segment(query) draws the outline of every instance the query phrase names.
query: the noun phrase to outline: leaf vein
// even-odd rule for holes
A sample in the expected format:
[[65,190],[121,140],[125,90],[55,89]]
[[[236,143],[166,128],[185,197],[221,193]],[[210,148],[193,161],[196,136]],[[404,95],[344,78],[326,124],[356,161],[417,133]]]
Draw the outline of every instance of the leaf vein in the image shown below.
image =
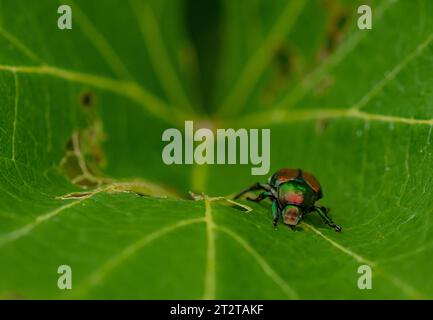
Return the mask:
[[[340,63],[349,53],[353,51],[356,47],[367,34],[367,33],[362,30],[357,29],[357,31],[350,37],[328,58],[313,71],[309,74],[296,85],[294,89],[289,91],[287,95],[280,100],[277,105],[270,108],[279,109],[290,107],[294,105],[302,99],[306,93],[310,91],[313,87],[319,83],[327,73],[331,69]],[[381,3],[381,4],[375,11],[375,15],[374,20],[377,22],[383,15],[391,4],[398,2],[395,0],[389,0]]]
[[47,65],[29,66],[18,66],[0,65],[0,71],[4,71],[27,74],[34,74],[45,75],[84,84],[90,85],[128,98],[139,103],[144,109],[160,119],[173,124],[179,124],[181,120],[185,118],[180,110],[170,108],[161,100],[135,82],[124,81],[86,73],[64,69]]
[[[184,107],[189,111],[193,110],[186,93],[176,72],[174,69],[166,48],[162,40],[162,36],[153,10],[149,4],[145,5],[136,1],[130,1],[146,45],[148,49],[151,61],[167,95],[168,95],[173,103],[178,103]],[[138,12],[142,12],[143,16],[139,16]]]
[[0,28],[0,35],[2,36],[20,51],[26,56],[35,62],[41,62],[41,59],[32,51],[27,47],[19,40],[11,34],[1,27]]
[[418,299],[422,298],[425,299],[425,296],[416,289],[411,286],[393,275],[388,274],[378,267],[377,263],[370,260],[362,256],[343,246],[325,235],[313,226],[305,222],[302,223],[302,224],[332,245],[334,247],[351,257],[357,262],[362,264],[366,264],[375,269],[381,275],[386,279],[391,282],[394,286],[398,288],[408,296],[414,299]]
[[12,150],[11,153],[11,157],[12,161],[15,161],[16,157],[16,149],[15,151],[16,143],[15,141],[16,139],[17,122],[18,114],[19,92],[19,82],[18,77],[16,72],[13,72],[13,73],[15,88],[14,110],[13,128],[11,146]]
[[238,126],[261,126],[283,124],[297,122],[318,120],[325,119],[357,119],[388,123],[397,123],[411,125],[433,125],[433,119],[419,119],[388,115],[380,114],[375,114],[355,109],[318,109],[296,110],[276,110],[264,112],[259,112],[242,118],[237,120]]
[[374,97],[381,92],[386,85],[391,81],[395,79],[404,68],[412,61],[416,58],[419,57],[422,52],[432,43],[433,39],[433,32],[420,44],[411,52],[399,63],[388,73],[386,74],[384,78],[380,81],[365,95],[361,98],[362,99],[351,108],[356,109],[360,109],[366,105]]
[[204,283],[204,290],[203,299],[208,300],[212,300],[216,298],[216,261],[215,238],[214,232],[215,226],[212,216],[212,209],[211,204],[209,198],[205,195],[204,197],[205,209],[206,235],[207,233],[207,250],[206,267]]
[[[122,61],[104,37],[96,28],[83,12],[73,0],[67,0],[73,5],[74,11],[74,16],[84,32],[85,35],[90,39],[92,43],[99,52],[102,57],[118,77],[122,78],[130,79],[132,78],[128,70]],[[61,2],[63,5],[63,1],[58,1]]]
[[274,282],[286,295],[290,299],[299,299],[298,295],[292,287],[278,274],[260,254],[252,248],[250,244],[245,240],[237,234],[228,228],[216,224],[216,228],[221,231],[228,235],[238,243],[248,253],[254,258],[265,274],[271,278]]
[[272,57],[273,51],[290,31],[295,24],[306,2],[305,0],[290,0],[286,5],[269,33],[266,37],[262,44],[248,60],[242,72],[233,89],[227,97],[220,108],[220,112],[224,113],[228,112],[233,113],[241,108],[259,79]]
[[110,258],[88,277],[74,292],[75,295],[82,296],[86,294],[90,289],[99,284],[116,268],[132,256],[149,244],[161,237],[177,230],[180,228],[205,221],[204,218],[196,218],[190,219],[182,220],[174,224],[162,228],[152,233],[148,234],[136,241],[132,243]]

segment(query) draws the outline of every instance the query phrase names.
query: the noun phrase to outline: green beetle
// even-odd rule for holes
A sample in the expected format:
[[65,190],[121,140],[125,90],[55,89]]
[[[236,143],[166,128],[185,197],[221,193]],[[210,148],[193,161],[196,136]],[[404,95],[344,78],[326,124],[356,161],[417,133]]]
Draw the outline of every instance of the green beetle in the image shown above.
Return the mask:
[[323,197],[322,189],[317,179],[310,173],[297,169],[284,168],[278,171],[270,177],[268,183],[257,183],[237,194],[234,199],[238,198],[250,191],[263,190],[256,198],[247,197],[248,200],[259,202],[268,197],[272,200],[272,206],[274,225],[275,227],[281,214],[283,217],[283,222],[293,228],[302,220],[303,216],[313,211],[317,212],[326,224],[335,229],[338,233],[343,229],[334,223],[328,214],[329,208],[314,205],[316,202]]

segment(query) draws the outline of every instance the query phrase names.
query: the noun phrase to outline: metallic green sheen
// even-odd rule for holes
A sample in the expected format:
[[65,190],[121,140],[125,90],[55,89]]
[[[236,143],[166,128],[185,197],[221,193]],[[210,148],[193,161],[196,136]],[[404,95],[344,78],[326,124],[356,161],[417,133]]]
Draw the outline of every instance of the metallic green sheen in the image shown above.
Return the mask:
[[[300,206],[304,209],[308,209],[314,206],[315,201],[317,200],[317,195],[304,181],[300,180],[292,180],[279,185],[278,190],[278,196],[280,203],[284,205],[293,204]],[[294,201],[299,198],[299,201],[302,196],[302,202]]]

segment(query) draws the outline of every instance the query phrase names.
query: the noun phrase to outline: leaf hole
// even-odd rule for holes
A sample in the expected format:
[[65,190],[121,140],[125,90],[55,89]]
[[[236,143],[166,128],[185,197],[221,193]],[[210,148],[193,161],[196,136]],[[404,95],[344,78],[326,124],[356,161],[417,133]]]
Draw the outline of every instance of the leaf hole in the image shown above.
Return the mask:
[[319,53],[319,60],[323,59],[330,55],[341,43],[344,39],[349,27],[351,18],[350,11],[346,8],[338,1],[330,0],[324,2],[328,13],[327,31],[326,33],[323,46]]
[[95,99],[96,101],[95,94],[91,91],[84,91],[80,96],[80,105],[84,107],[85,108],[90,108],[94,106],[95,104]]
[[58,198],[62,199],[80,199],[84,198],[89,197],[94,193],[91,192],[72,192],[74,193],[70,193],[60,197]]
[[77,130],[73,133],[71,138],[66,142],[65,149],[65,154],[60,163],[60,167],[67,178],[74,184],[86,188],[95,187],[102,184],[105,179],[102,174],[102,170],[106,163],[106,159],[102,149],[102,144],[105,138],[105,134],[103,130],[102,123],[99,121],[95,121],[92,125],[85,129]]
[[292,55],[288,46],[289,45],[283,44],[276,51],[274,57],[275,64],[278,72],[280,75],[286,77],[290,75],[292,68],[292,61],[293,63]]

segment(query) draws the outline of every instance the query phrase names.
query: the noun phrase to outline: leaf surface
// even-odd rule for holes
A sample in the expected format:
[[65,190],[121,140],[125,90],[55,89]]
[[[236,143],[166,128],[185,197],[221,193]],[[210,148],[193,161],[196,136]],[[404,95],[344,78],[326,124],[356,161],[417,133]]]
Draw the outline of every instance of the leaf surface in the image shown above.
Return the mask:
[[[356,29],[358,1],[272,1],[222,1],[220,8],[221,43],[211,103],[214,113],[204,116],[200,79],[201,53],[188,33],[184,1],[71,1],[75,21],[72,31],[57,30],[57,1],[3,1],[0,5],[0,298],[31,298],[266,299],[327,298],[333,299],[432,298],[432,190],[433,58],[433,22],[428,15],[433,9],[431,1],[373,1],[373,30],[363,31]],[[281,224],[274,230],[269,203],[254,204],[241,200],[254,210],[247,213],[241,207],[215,197],[231,195],[253,183],[268,178],[250,176],[250,165],[202,166],[193,165],[165,166],[161,159],[161,133],[169,127],[183,128],[183,121],[192,119],[199,126],[271,128],[271,173],[282,167],[298,167],[314,173],[322,184],[325,196],[321,203],[332,208],[332,218],[345,229],[339,235],[322,223],[314,214],[308,215],[295,233]],[[73,290],[63,292],[57,288],[57,267],[70,264],[73,271]],[[358,290],[358,266],[366,264],[373,268],[373,290]],[[198,201],[185,200],[189,190],[209,194]]]

